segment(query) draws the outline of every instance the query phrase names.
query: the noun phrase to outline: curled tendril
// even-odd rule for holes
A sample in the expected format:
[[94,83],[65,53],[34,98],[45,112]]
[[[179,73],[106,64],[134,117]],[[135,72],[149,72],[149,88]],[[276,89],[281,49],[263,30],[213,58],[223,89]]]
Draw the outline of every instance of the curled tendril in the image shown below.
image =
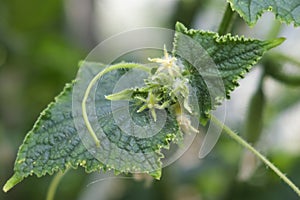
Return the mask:
[[[105,98],[112,101],[119,100],[132,100],[141,105],[137,112],[141,112],[147,109],[149,110],[154,121],[158,120],[157,119],[156,109],[174,108],[177,105],[183,105],[183,110],[186,110],[188,113],[193,114],[192,109],[189,104],[189,93],[190,93],[188,84],[189,80],[183,75],[185,71],[184,66],[174,57],[168,54],[165,46],[164,49],[164,58],[149,58],[149,61],[157,63],[156,71],[152,73],[150,68],[140,64],[130,63],[122,63],[110,66],[97,74],[90,82],[85,93],[82,103],[82,112],[85,124],[97,147],[100,147],[100,142],[95,133],[88,119],[86,108],[86,103],[91,89],[97,81],[100,78],[105,74],[113,70],[124,68],[138,68],[143,70],[149,72],[149,76],[145,81],[145,86],[140,88],[131,88],[112,94],[105,96]],[[176,118],[180,128],[185,133],[196,133],[199,131],[191,125],[190,119],[186,116],[182,110],[179,111],[175,109]]]
[[143,70],[147,72],[150,72],[150,69],[147,67],[143,65],[134,63],[118,63],[120,64],[113,65],[106,68],[98,73],[89,83],[84,95],[81,106],[82,108],[82,113],[84,121],[85,124],[87,128],[97,147],[100,147],[100,141],[97,137],[95,132],[91,125],[91,124],[88,118],[86,106],[88,98],[92,88],[101,77],[107,73],[114,70],[127,68],[128,69],[135,68]]

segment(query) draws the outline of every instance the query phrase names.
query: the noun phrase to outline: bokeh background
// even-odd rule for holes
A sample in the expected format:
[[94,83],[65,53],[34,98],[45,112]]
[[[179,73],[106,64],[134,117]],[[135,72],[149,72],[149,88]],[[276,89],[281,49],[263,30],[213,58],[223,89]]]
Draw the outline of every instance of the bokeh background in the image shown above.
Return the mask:
[[[76,75],[78,63],[100,42],[110,36],[133,28],[154,26],[156,27],[173,28],[176,21],[180,21],[190,27],[216,31],[226,7],[225,0],[136,0],[42,0],[0,0],[0,186],[13,174],[13,164],[18,148],[26,134],[32,127],[39,114],[46,106],[62,89],[65,83],[71,81]],[[296,195],[272,172],[246,153],[244,149],[223,134],[212,152],[206,158],[199,160],[198,155],[201,138],[197,138],[188,152],[174,164],[163,169],[162,181],[147,182],[134,180],[130,178],[112,178],[113,176],[100,173],[86,174],[83,169],[72,170],[66,174],[57,191],[56,199],[103,200],[132,200],[139,199],[150,200],[154,199],[167,200],[226,200],[253,199],[258,200],[273,199],[297,199]],[[300,87],[283,84],[271,78],[266,78],[264,86],[266,98],[262,136],[256,146],[300,186]],[[226,124],[243,135],[250,99],[257,87],[261,71],[258,64],[241,82],[241,86],[233,93],[231,98],[227,103],[227,112]],[[48,176],[40,178],[34,176],[28,178],[7,193],[0,191],[0,199],[7,200],[29,199],[34,200],[44,199],[52,177]],[[254,27],[250,28],[238,17],[232,33],[262,39],[266,39],[274,22],[274,15],[266,12]],[[300,30],[291,26],[283,25],[278,35],[287,37],[286,42],[275,50],[285,53],[296,58],[300,58]],[[299,74],[299,68],[288,64],[285,69]]]

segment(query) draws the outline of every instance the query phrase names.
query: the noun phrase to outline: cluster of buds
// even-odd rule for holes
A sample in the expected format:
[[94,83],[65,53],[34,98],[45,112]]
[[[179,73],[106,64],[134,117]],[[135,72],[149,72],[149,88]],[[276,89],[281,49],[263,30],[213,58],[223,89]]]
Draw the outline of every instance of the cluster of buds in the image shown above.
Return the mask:
[[156,109],[164,109],[170,107],[177,107],[175,110],[176,118],[181,128],[185,132],[195,132],[199,131],[192,126],[189,120],[184,113],[193,114],[192,109],[189,104],[189,97],[190,93],[188,81],[190,81],[182,74],[185,74],[185,69],[183,64],[175,57],[169,54],[164,46],[164,58],[149,58],[149,61],[156,63],[158,65],[149,76],[145,81],[145,86],[141,88],[132,89],[128,89],[121,91],[121,92],[106,96],[107,99],[112,100],[130,100],[135,99],[140,106],[137,112],[141,112],[147,109],[149,110],[154,121],[156,122],[157,118]]
[[[163,88],[167,96],[165,97],[166,101],[161,104],[161,106],[156,106],[160,108],[164,108],[171,103],[182,102],[185,110],[192,114],[192,110],[189,104],[188,98],[189,96],[189,86],[188,84],[189,80],[183,76],[184,72],[184,66],[173,56],[169,55],[165,47],[164,48],[164,58],[157,58],[149,59],[149,61],[154,62],[159,64],[159,65],[154,74],[149,77],[147,81],[148,85],[156,85],[159,87]],[[153,98],[158,100],[160,99],[155,97]],[[160,94],[157,95],[160,96]]]

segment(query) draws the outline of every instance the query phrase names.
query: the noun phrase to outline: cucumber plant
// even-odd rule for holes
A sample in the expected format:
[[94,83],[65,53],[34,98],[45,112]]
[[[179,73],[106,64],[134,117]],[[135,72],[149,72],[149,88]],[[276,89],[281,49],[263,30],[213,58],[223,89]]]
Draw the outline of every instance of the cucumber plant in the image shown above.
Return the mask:
[[[161,177],[163,152],[173,143],[181,145],[185,134],[195,134],[199,132],[195,118],[203,125],[209,122],[221,127],[223,131],[244,147],[253,153],[272,170],[300,196],[300,189],[290,180],[273,164],[257,150],[211,114],[212,110],[222,103],[238,85],[238,80],[243,77],[263,56],[267,51],[280,45],[285,39],[281,38],[271,39],[263,41],[242,36],[234,36],[230,34],[234,18],[237,12],[250,26],[255,24],[258,19],[265,10],[271,10],[282,23],[294,23],[294,27],[300,25],[300,4],[296,0],[287,2],[282,1],[236,0],[228,0],[229,3],[217,33],[208,31],[189,29],[178,21],[175,26],[174,45],[171,53],[164,47],[162,58],[149,58],[149,63],[122,62],[110,65],[84,61],[80,63],[79,74],[90,77],[86,80],[78,78],[67,84],[64,89],[55,99],[40,115],[32,129],[27,135],[19,149],[15,163],[13,175],[2,188],[6,192],[27,177],[33,175],[40,177],[47,174],[51,175],[58,172],[58,178],[70,168],[84,167],[87,173],[101,170],[114,170],[116,174],[123,173],[147,173],[157,179]],[[268,75],[275,79],[299,86],[299,76],[279,73],[282,68],[281,63],[275,63],[271,56],[266,56],[263,62],[264,72],[258,90],[252,100],[248,120],[258,119],[256,126],[247,126],[245,138],[255,145],[260,135],[262,127],[261,123],[264,104],[264,96],[262,88],[263,78]],[[135,70],[143,77],[143,82],[139,85],[115,91],[113,87],[123,76]],[[144,128],[125,130],[119,124],[128,121],[127,116],[123,116],[120,107],[113,108],[116,102],[127,102],[128,112],[133,121],[129,126],[136,123]],[[203,55],[199,55],[194,46],[200,45],[216,67],[212,69]],[[49,191],[48,199],[52,199],[56,185],[52,184]],[[280,55],[285,62],[294,62],[294,60],[284,55]],[[90,105],[91,101],[95,102],[92,114]],[[164,125],[156,130],[162,120]],[[189,58],[197,59],[193,63]],[[192,43],[186,42],[187,37]],[[155,134],[150,133],[154,128]],[[221,86],[217,80],[221,80]],[[197,103],[193,103],[193,97]],[[189,56],[184,57],[182,53]]]

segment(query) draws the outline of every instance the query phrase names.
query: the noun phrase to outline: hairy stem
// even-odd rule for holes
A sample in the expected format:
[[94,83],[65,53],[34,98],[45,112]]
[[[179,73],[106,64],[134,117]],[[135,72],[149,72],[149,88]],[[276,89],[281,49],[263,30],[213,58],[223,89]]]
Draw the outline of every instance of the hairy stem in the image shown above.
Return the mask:
[[221,122],[215,117],[212,115],[211,114],[211,119],[213,123],[214,123],[220,127],[223,127],[224,132],[241,145],[252,152],[255,155],[271,169],[285,182],[288,186],[296,192],[299,197],[300,195],[300,191],[298,187],[284,174],[272,163],[263,155],[246,141],[238,135],[228,127]]
[[48,189],[46,200],[54,200],[54,197],[58,186],[60,182],[63,177],[68,171],[68,169],[64,172],[58,172],[52,180],[52,181]]
[[86,108],[87,100],[89,95],[92,88],[102,76],[109,72],[114,70],[128,68],[126,69],[135,68],[140,69],[145,71],[150,72],[150,68],[140,64],[132,63],[118,63],[120,64],[112,65],[99,72],[90,82],[85,92],[82,103],[82,113],[85,124],[91,136],[95,142],[97,147],[100,147],[100,141],[97,137],[89,121]]
[[233,22],[236,16],[234,10],[233,12],[229,4],[228,3],[222,19],[221,23],[220,23],[218,31],[219,35],[224,35],[229,32],[230,32],[231,28],[232,28]]

